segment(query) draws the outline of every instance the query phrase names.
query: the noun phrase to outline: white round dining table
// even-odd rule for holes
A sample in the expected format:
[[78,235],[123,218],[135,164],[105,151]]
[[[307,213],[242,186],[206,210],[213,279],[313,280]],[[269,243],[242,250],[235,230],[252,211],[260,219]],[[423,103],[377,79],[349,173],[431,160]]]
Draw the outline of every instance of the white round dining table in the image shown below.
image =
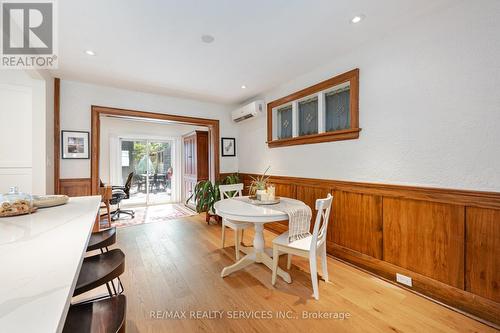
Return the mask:
[[[239,197],[235,198],[225,199],[215,203],[214,207],[216,214],[224,218],[235,221],[250,222],[254,224],[255,231],[253,242],[253,247],[240,246],[241,251],[247,254],[232,265],[226,267],[222,270],[221,277],[224,277],[236,271],[240,270],[253,263],[262,263],[272,271],[272,249],[265,249],[265,244],[263,231],[265,222],[266,223],[288,220],[288,214],[279,210],[273,209],[273,205],[256,205],[251,203],[248,197]],[[278,267],[277,275],[290,284],[291,280],[290,274]],[[280,200],[290,204],[304,204],[303,202],[294,199],[281,197]]]

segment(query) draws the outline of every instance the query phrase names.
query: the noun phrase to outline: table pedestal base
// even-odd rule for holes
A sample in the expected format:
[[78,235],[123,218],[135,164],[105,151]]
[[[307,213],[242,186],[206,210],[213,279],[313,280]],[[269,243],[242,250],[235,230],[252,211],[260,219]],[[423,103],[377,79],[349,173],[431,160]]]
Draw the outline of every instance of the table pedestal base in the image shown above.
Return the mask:
[[[255,234],[253,242],[253,247],[240,246],[240,250],[247,254],[238,261],[232,265],[228,266],[223,269],[221,273],[221,277],[224,277],[234,272],[242,269],[253,263],[261,263],[268,267],[272,271],[272,258],[270,253],[272,253],[271,249],[265,249],[264,245],[263,228],[263,223],[255,223]],[[281,277],[285,281],[288,283],[291,283],[291,278],[288,272],[285,271],[278,267],[277,275]]]

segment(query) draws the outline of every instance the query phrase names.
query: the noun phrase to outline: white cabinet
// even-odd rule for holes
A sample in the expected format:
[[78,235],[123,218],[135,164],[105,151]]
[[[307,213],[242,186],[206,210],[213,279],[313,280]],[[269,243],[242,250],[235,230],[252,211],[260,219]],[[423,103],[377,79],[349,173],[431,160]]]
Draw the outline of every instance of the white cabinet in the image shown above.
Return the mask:
[[10,186],[18,186],[21,191],[30,193],[33,191],[32,184],[32,174],[33,168],[32,157],[33,153],[32,118],[32,87],[14,84],[6,84],[0,83],[0,193],[6,192]]
[[52,166],[53,154],[53,134],[52,130],[53,116],[53,78],[46,73],[40,71],[0,70],[0,193],[7,192],[10,186],[17,186],[21,191],[36,194],[52,193],[53,175],[54,171]]

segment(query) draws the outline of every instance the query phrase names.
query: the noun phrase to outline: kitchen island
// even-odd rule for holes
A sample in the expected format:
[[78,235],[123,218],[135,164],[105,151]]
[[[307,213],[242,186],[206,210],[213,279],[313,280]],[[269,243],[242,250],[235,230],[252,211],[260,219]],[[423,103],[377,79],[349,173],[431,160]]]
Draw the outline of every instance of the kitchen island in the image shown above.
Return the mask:
[[5,332],[61,332],[63,327],[88,242],[101,200],[101,196],[89,196],[87,197],[71,198],[67,204],[61,206],[41,209],[30,215],[5,218],[0,219],[0,331]]

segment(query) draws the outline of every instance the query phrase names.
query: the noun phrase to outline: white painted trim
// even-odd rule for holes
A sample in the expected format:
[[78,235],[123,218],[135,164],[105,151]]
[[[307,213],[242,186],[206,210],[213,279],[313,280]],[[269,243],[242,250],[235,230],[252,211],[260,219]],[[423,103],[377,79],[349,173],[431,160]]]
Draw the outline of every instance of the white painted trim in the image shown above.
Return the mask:
[[299,122],[298,124],[299,118],[298,101],[296,100],[292,102],[292,137],[298,137],[299,131]]
[[31,170],[32,166],[31,163],[26,161],[0,161],[0,168],[30,168]]
[[325,133],[326,124],[326,120],[325,105],[326,107],[325,99],[325,95],[324,91],[322,91],[317,94],[318,102],[318,133]]

